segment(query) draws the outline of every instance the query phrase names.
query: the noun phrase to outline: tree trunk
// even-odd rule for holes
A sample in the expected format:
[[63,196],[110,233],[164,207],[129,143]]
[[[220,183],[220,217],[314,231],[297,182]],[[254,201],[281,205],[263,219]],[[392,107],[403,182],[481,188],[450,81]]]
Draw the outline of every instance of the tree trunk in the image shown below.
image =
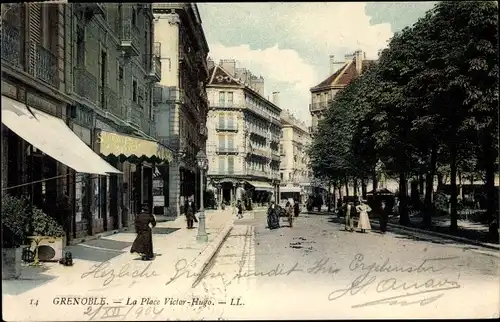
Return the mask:
[[337,195],[336,197],[337,184],[335,183],[333,183],[333,194],[332,192],[333,204],[334,210],[338,209],[337,208]]
[[444,175],[441,173],[437,173],[437,177],[438,181],[437,186],[437,191],[440,191],[442,188],[443,183],[444,179]]
[[374,194],[375,192],[378,188],[378,184],[377,175],[375,168],[373,170],[373,188]]
[[408,203],[407,188],[407,184],[406,173],[404,172],[400,172],[399,189],[399,207],[400,219],[399,221],[401,225],[408,225],[410,222],[408,211]]
[[354,197],[358,197],[358,179],[354,178],[353,183],[354,192],[353,193]]
[[496,219],[498,224],[498,217],[499,213],[495,202],[498,197],[496,190],[495,183],[495,171],[496,173],[495,164],[496,158],[499,152],[492,149],[493,145],[492,138],[489,134],[484,147],[485,155],[485,178],[486,200],[486,215],[489,220],[490,224]]
[[366,200],[367,198],[367,187],[366,178],[364,178],[361,180],[362,190],[362,198]]
[[435,174],[436,170],[437,160],[437,149],[435,145],[433,145],[431,153],[431,162],[429,171],[426,175],[426,179],[425,202],[424,200],[425,207],[423,221],[424,226],[430,228],[432,224],[432,215],[434,211],[433,202],[433,187]]
[[339,184],[337,188],[338,190],[340,201],[340,207],[342,207],[343,203],[342,187],[341,183],[339,181]]
[[346,197],[349,197],[349,188],[348,186],[349,182],[347,176],[345,179]]
[[330,201],[332,201],[331,184],[332,183],[329,183],[328,188],[328,210],[326,211],[331,212],[332,202]]
[[450,183],[451,189],[450,206],[451,210],[450,217],[451,224],[450,225],[450,229],[452,232],[456,232],[458,227],[457,226],[457,179],[456,181],[457,173],[457,153],[456,146],[453,145],[450,150]]

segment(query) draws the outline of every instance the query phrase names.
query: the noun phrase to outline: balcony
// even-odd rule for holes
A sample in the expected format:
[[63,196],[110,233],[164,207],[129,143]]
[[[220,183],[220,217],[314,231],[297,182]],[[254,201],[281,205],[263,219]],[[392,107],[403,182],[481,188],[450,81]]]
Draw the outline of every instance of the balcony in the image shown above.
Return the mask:
[[153,82],[159,82],[161,79],[161,62],[159,57],[154,55],[151,58],[152,62],[151,63],[151,69],[147,75],[146,76],[147,79]]
[[73,73],[73,82],[74,92],[81,97],[97,105],[97,78],[89,72],[89,71],[82,67],[75,67]]
[[217,132],[237,132],[238,130],[238,128],[237,124],[228,125],[224,124],[217,124],[216,129]]
[[2,20],[1,45],[1,57],[2,61],[17,67],[21,67],[21,37],[20,30],[5,20]]
[[139,48],[139,44],[138,32],[132,24],[132,20],[123,20],[121,28],[121,35],[119,49],[123,51],[126,56],[139,56],[140,52]]
[[154,105],[161,104],[163,101],[163,90],[164,88],[160,86],[155,86],[153,89],[153,103]]
[[181,45],[179,49],[179,61],[187,65],[188,69],[192,69],[193,67],[193,63],[189,53],[185,51],[183,45]]
[[268,173],[266,171],[254,169],[247,169],[247,174],[250,175],[266,177],[268,176]]
[[269,156],[269,154],[267,150],[260,148],[253,148],[251,151],[252,154],[262,157],[268,158]]
[[101,88],[101,95],[103,95],[104,100],[104,104],[103,109],[105,109],[116,116],[121,118],[126,116],[126,114],[122,107],[120,100],[116,92],[112,90],[108,87],[104,87],[104,89]]
[[28,73],[40,80],[54,87],[59,87],[58,62],[57,57],[50,51],[42,46],[42,45],[35,42],[31,41],[27,42],[28,56]]
[[326,102],[314,102],[316,103],[309,104],[309,108],[311,112],[326,110],[328,107],[328,103]]
[[105,16],[106,12],[106,10],[103,3],[78,3],[80,4],[76,4],[76,10],[82,12],[83,12],[86,21],[90,21],[94,16],[99,15]]
[[217,154],[238,154],[238,148],[230,147],[217,147]]

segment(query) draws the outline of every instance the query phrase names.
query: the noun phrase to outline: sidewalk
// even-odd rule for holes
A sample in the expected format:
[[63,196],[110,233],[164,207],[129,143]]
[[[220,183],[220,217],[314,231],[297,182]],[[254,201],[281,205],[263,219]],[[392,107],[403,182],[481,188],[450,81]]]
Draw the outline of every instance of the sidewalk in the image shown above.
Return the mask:
[[[500,245],[497,243],[486,242],[484,235],[488,233],[488,229],[479,224],[475,224],[464,220],[458,220],[458,231],[456,236],[445,232],[449,232],[449,219],[445,220],[437,218],[433,218],[433,226],[432,230],[419,228],[419,218],[421,221],[421,217],[409,217],[412,222],[412,226],[404,226],[399,224],[399,216],[394,216],[389,218],[388,227],[391,227],[403,230],[417,232],[423,234],[459,241],[463,243],[474,245],[496,250],[500,250]],[[372,226],[377,229],[379,228],[379,222],[378,217],[372,216],[370,219]],[[311,211],[310,214],[327,215],[336,215],[332,212],[323,212]],[[337,218],[338,222],[342,222],[343,218]],[[459,233],[470,237],[469,238],[458,235]],[[477,236],[484,236],[481,238]]]
[[[230,232],[233,226],[234,216],[230,211],[221,211],[207,210],[206,215],[206,230],[208,237],[208,243],[199,243],[196,239],[198,229],[187,230],[184,215],[172,221],[158,223],[153,232],[153,247],[157,257],[152,261],[141,261],[136,253],[132,255],[129,251],[136,234],[131,232],[124,232],[100,238],[91,243],[68,246],[69,250],[73,249],[74,266],[67,267],[54,263],[46,263],[44,269],[24,268],[20,280],[2,281],[4,308],[10,308],[4,311],[4,320],[29,320],[29,317],[34,317],[38,320],[74,320],[89,319],[81,315],[86,307],[67,309],[67,306],[55,306],[52,302],[55,298],[63,296],[98,297],[105,296],[108,302],[130,296],[137,297],[153,297],[157,295],[177,297],[182,293],[188,294],[192,285]],[[29,306],[31,299],[39,300],[38,306]],[[49,308],[57,309],[56,313]]]

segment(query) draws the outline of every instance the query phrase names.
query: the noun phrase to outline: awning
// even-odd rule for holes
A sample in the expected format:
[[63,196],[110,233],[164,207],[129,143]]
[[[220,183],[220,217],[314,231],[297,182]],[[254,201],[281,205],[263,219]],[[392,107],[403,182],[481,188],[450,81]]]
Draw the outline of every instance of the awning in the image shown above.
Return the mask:
[[256,181],[247,181],[247,183],[248,183],[254,187],[256,191],[272,191],[275,189],[269,183]]
[[134,156],[140,157],[143,156],[150,158],[156,158],[170,162],[173,160],[173,153],[168,148],[156,141],[149,140],[135,137],[118,133],[100,130],[96,133],[97,137],[96,143],[100,146],[97,150],[104,156],[113,155],[118,156],[123,155],[127,157]]
[[299,193],[301,192],[301,188],[299,187],[280,187],[280,193],[284,193],[288,192]]
[[83,173],[106,175],[109,173],[122,173],[109,164],[98,155],[89,147],[65,124],[63,120],[33,108],[29,109],[34,113],[32,114],[24,104],[2,95],[2,105],[1,109],[2,123],[19,136],[41,151],[78,172]]

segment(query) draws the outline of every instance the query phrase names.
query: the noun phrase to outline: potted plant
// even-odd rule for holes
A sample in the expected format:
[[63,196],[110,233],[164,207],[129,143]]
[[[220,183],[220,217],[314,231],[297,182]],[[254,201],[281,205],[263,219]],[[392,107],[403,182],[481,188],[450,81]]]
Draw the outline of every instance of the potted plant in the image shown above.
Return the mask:
[[2,221],[2,279],[14,279],[19,277],[21,273],[22,249],[19,247],[25,243],[28,230],[29,216],[27,209],[28,205],[25,199],[18,198],[5,194],[7,195],[2,196],[2,207],[1,211]]
[[32,249],[36,252],[35,261],[37,261],[39,248],[47,246],[53,249],[54,253],[50,258],[44,260],[57,261],[63,257],[63,250],[65,243],[65,232],[62,226],[53,218],[36,207],[32,207],[32,236],[27,237],[32,240]]

